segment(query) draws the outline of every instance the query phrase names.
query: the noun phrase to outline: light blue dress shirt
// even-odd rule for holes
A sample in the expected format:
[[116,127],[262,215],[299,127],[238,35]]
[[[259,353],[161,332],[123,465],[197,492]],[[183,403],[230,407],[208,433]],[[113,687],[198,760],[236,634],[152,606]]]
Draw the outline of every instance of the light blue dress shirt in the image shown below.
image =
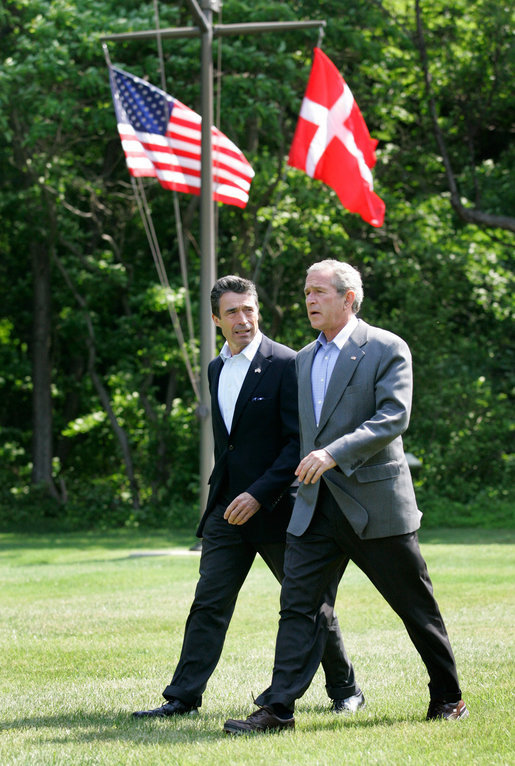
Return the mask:
[[336,362],[341,350],[355,328],[358,322],[357,318],[353,315],[347,323],[332,341],[328,342],[324,334],[320,334],[317,340],[317,346],[314,357],[311,372],[312,394],[316,424],[319,424],[323,404],[327,390]]

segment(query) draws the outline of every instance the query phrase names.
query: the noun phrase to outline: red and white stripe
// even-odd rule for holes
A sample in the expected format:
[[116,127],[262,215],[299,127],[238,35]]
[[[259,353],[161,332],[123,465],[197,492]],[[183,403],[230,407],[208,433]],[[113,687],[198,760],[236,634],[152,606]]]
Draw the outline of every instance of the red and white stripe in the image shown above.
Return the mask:
[[[156,177],[164,188],[199,195],[201,186],[201,116],[174,98],[173,108],[165,136],[137,131],[128,123],[118,123],[118,128],[129,171],[133,176]],[[213,193],[214,200],[243,207],[247,204],[250,186],[254,171],[242,153],[234,143],[213,126],[212,131]]]

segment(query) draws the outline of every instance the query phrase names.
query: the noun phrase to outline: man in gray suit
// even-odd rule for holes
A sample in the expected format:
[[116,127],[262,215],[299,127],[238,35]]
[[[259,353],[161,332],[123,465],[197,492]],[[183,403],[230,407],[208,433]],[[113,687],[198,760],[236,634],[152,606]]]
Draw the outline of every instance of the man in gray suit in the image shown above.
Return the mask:
[[320,332],[318,339],[297,354],[301,448],[302,459],[295,473],[301,483],[288,529],[285,574],[281,595],[281,611],[272,683],[255,701],[260,708],[243,721],[229,719],[223,728],[228,734],[294,728],[294,703],[307,689],[319,665],[326,638],[326,629],[320,617],[318,596],[337,572],[343,572],[350,559],[359,566],[403,621],[409,635],[426,666],[429,676],[430,702],[426,719],[458,720],[469,716],[459,685],[454,657],[418,542],[419,512],[401,438],[409,423],[412,393],[411,353],[405,342],[394,334],[371,326],[356,317],[363,297],[360,273],[348,264],[327,259],[309,267],[305,287],[307,313],[312,327]]

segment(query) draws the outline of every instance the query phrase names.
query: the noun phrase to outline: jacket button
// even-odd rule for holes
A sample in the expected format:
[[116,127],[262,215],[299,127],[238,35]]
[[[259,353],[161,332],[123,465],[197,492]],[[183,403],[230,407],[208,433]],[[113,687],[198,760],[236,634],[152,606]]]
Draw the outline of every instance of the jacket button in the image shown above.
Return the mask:
[[234,445],[230,444],[228,447],[229,452],[230,451],[233,451],[234,449]]

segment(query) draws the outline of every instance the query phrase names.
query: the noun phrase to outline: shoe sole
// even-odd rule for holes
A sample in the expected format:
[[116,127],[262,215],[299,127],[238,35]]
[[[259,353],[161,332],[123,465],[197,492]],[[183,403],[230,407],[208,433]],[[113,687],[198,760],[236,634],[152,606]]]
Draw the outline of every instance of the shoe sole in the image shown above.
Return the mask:
[[466,707],[461,711],[460,715],[459,715],[454,718],[449,719],[451,720],[458,720],[465,719],[469,716],[469,712],[467,708]]
[[350,710],[345,708],[341,709],[337,709],[331,708],[331,712],[336,715],[352,716],[356,714],[362,710],[366,707],[366,703],[361,704],[356,710]]
[[433,716],[425,718],[427,721],[442,720],[451,721],[462,720],[466,719],[469,715],[468,708],[464,707],[459,715],[450,715],[446,717],[444,716]]
[[132,717],[136,719],[140,719],[157,718],[162,719],[171,718],[179,716],[195,716],[199,715],[199,710],[192,710],[190,711],[186,711],[181,713],[177,712],[169,714],[160,714],[144,713],[140,713],[136,712],[132,713]]
[[223,730],[225,734],[235,736],[239,736],[253,734],[257,733],[257,730],[245,730],[234,727],[235,728],[225,725],[224,724]]
[[272,727],[265,729],[244,729],[226,723],[223,728],[224,733],[237,736],[258,734],[277,733],[289,729],[295,729],[295,724],[289,724],[284,726]]

